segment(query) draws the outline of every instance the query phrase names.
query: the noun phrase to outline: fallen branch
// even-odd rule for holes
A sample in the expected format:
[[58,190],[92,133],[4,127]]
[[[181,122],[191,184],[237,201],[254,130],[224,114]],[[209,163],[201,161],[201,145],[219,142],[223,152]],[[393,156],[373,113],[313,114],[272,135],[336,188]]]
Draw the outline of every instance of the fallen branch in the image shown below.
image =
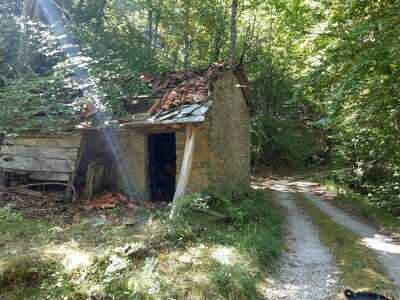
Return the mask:
[[201,212],[209,214],[222,219],[228,219],[228,216],[227,216],[223,214],[212,210],[199,208],[191,207],[190,207],[192,210]]
[[68,206],[70,205],[68,204],[64,204],[66,205],[61,205],[57,207],[49,208],[42,208],[26,210],[19,211],[21,210],[15,210],[16,212],[20,213],[24,214],[22,213],[27,213],[39,211],[46,211],[59,210],[67,207]]
[[69,184],[57,182],[44,182],[42,183],[35,183],[19,186],[16,188],[23,188],[35,186],[50,185],[56,185],[67,186],[67,187],[71,185]]
[[73,199],[71,203],[75,203],[76,199],[76,191],[74,185],[70,184],[63,183],[57,182],[46,182],[42,183],[36,183],[24,185],[23,186],[19,186],[16,188],[23,188],[35,186],[52,185],[64,186],[68,188],[72,188],[73,192]]
[[17,187],[10,187],[4,188],[6,187],[0,187],[0,191],[1,190],[7,193],[7,192],[9,193],[13,192],[13,193],[25,195],[33,197],[46,197],[46,195],[44,195],[40,192],[33,191],[28,189],[21,189]]

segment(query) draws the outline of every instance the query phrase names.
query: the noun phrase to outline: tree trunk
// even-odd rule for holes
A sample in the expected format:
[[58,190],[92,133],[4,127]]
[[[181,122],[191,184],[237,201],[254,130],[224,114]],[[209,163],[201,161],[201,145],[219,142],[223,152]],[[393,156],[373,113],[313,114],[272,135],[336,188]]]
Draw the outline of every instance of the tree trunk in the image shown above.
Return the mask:
[[229,53],[229,61],[234,63],[235,59],[237,44],[237,14],[238,0],[232,0],[231,9],[231,23],[230,27],[231,39]]
[[75,10],[78,15],[82,13],[85,0],[79,0],[78,4],[77,5]]
[[28,20],[38,21],[39,15],[39,6],[36,0],[24,0],[22,12],[22,16],[21,20],[19,41],[18,46],[17,58],[16,62],[15,69],[19,77],[26,75],[31,72],[31,66],[34,59],[35,54],[33,50],[29,44],[29,34],[27,24]]
[[223,31],[221,28],[216,34],[214,40],[214,49],[213,54],[211,59],[211,63],[219,60],[222,45],[223,37]]
[[153,39],[153,11],[150,9],[148,13],[147,28],[147,35],[149,42],[150,45],[152,45]]
[[106,4],[106,0],[103,0],[101,3],[100,8],[98,14],[96,18],[95,33],[96,37],[100,31],[100,30],[103,26],[104,16],[104,12]]
[[152,45],[156,47],[158,42],[159,34],[159,28],[160,18],[159,14],[156,14],[155,24],[154,27],[153,40]]
[[184,11],[185,9],[184,16],[184,66],[185,70],[188,70],[190,65],[190,60],[189,62],[190,56],[190,52],[189,31],[189,25],[190,27],[189,20],[189,9],[190,9],[188,4],[186,0],[185,2],[185,6]]

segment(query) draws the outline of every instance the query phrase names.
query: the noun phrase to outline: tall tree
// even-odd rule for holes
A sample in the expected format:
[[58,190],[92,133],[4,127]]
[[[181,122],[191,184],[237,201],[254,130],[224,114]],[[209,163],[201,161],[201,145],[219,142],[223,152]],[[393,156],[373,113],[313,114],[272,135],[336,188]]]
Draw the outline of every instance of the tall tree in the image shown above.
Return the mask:
[[188,70],[190,66],[190,43],[189,39],[190,19],[190,9],[189,2],[186,0],[184,2],[184,51],[184,66],[185,70]]
[[106,0],[102,0],[99,6],[99,7],[96,18],[95,29],[94,31],[96,36],[97,36],[100,30],[103,26],[105,12],[105,8],[107,3]]
[[236,52],[237,44],[237,16],[238,0],[232,0],[231,6],[231,10],[230,39],[229,57],[229,61],[235,61]]
[[24,0],[20,25],[20,32],[18,48],[17,57],[15,68],[16,72],[20,77],[26,75],[32,71],[31,66],[33,64],[34,56],[34,52],[32,48],[31,43],[29,43],[29,27],[28,23],[31,21],[38,21],[40,13],[40,9],[39,4],[37,0]]

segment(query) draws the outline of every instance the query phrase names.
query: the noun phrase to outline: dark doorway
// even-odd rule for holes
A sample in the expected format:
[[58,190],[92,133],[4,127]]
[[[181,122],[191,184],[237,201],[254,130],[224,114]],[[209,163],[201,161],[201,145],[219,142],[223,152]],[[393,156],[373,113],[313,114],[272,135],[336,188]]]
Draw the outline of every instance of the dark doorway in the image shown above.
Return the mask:
[[149,148],[150,178],[151,194],[153,201],[172,201],[175,192],[176,170],[176,144],[175,133],[165,133],[161,134],[152,134],[148,136]]

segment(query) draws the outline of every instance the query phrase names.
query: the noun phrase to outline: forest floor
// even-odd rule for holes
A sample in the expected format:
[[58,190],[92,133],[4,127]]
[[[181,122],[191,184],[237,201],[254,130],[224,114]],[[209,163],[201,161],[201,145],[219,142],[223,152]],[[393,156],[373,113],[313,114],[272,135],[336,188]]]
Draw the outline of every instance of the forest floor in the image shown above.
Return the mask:
[[[149,207],[109,207],[110,200],[96,205],[96,209],[86,212],[79,207],[79,201],[68,206],[45,199],[37,202],[31,201],[31,191],[19,190],[13,199],[10,188],[2,197],[8,201],[0,201],[0,299],[10,300],[41,299],[105,300],[200,299],[262,299],[266,281],[281,252],[283,218],[269,194],[262,191],[246,190],[223,194],[197,195],[181,200],[189,205],[182,207],[178,219],[169,221],[169,206]],[[199,211],[196,205],[206,204],[210,198],[210,210],[217,211],[222,215],[207,213],[207,207]],[[22,193],[30,195],[22,198]]]
[[367,290],[381,293],[398,299],[400,295],[400,245],[389,236],[376,229],[372,226],[334,206],[332,200],[332,194],[318,184],[295,177],[288,177],[277,179],[259,178],[255,180],[253,188],[264,189],[272,193],[272,198],[286,211],[287,219],[286,251],[282,256],[279,264],[280,268],[275,277],[270,280],[271,285],[265,292],[266,299],[333,299],[340,298],[340,292],[347,288],[358,290]]

